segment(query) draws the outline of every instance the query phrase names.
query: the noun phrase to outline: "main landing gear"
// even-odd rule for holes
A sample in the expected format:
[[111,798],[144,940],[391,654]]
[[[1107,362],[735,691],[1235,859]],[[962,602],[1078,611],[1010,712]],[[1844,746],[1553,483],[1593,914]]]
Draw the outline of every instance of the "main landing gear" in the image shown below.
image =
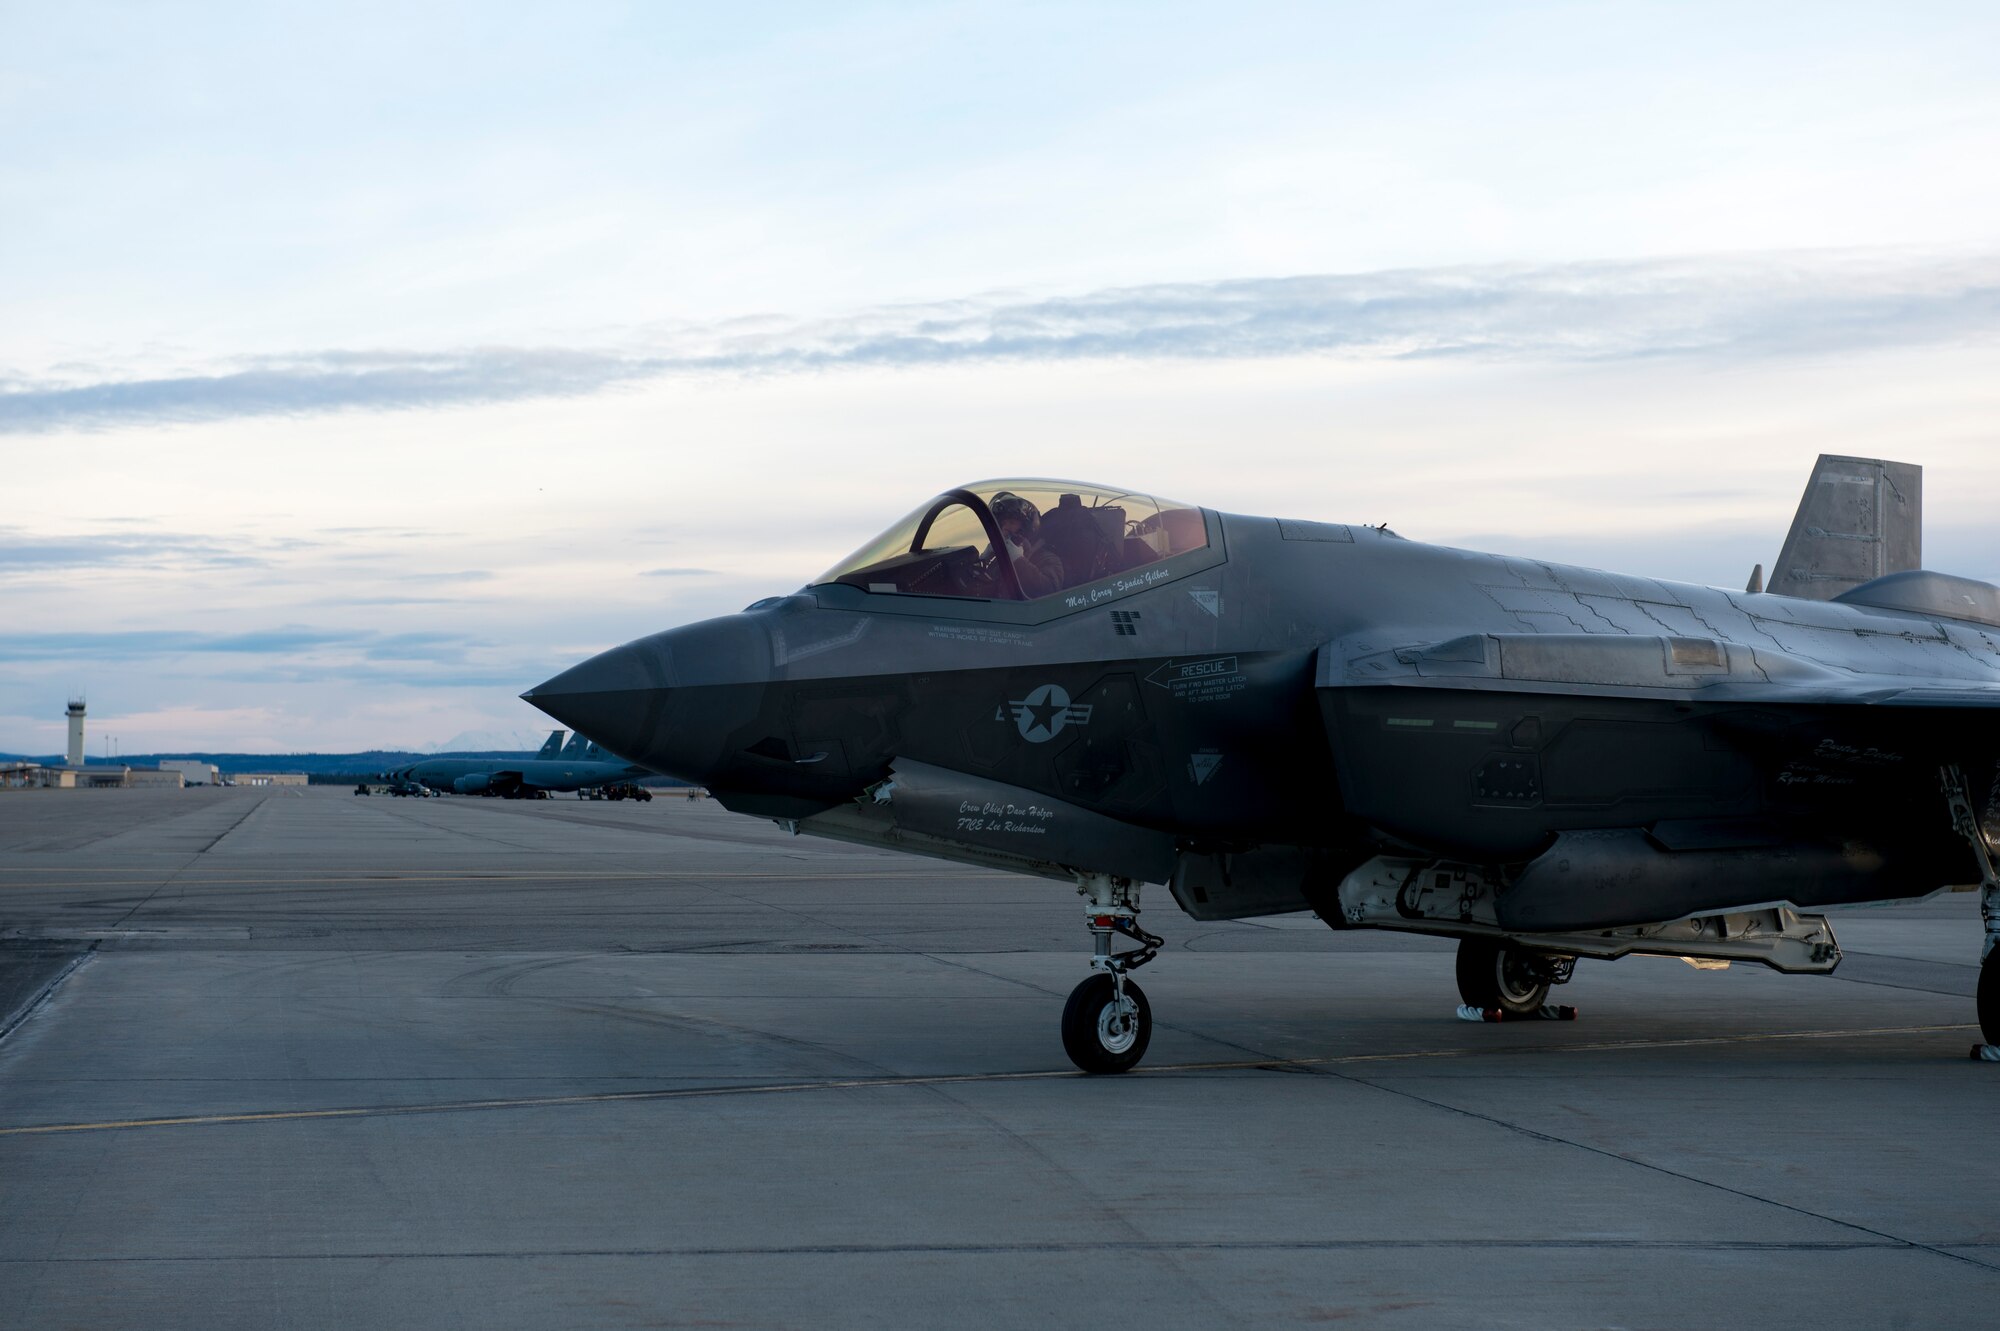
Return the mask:
[[[1164,940],[1138,926],[1139,886],[1127,880],[1100,874],[1079,875],[1078,893],[1086,898],[1086,923],[1093,936],[1092,974],[1071,992],[1063,1013],[1061,1031],[1065,1050],[1078,1069],[1091,1074],[1123,1073],[1139,1063],[1149,1044],[1152,1024],[1149,1004],[1141,988],[1127,978],[1128,973],[1154,959]],[[1127,936],[1142,945],[1137,950],[1114,953],[1113,934]]]
[[1490,1012],[1496,1009],[1507,1016],[1529,1016],[1541,1013],[1551,986],[1569,981],[1575,959],[1536,952],[1489,938],[1461,937],[1456,958],[1456,980],[1462,1000],[1468,1006]]
[[1941,782],[1955,829],[1969,844],[1981,873],[1981,913],[1984,930],[1981,967],[1976,993],[1976,1009],[1984,1043],[1972,1047],[1972,1058],[2000,1062],[2000,871],[1996,871],[1990,844],[1974,807],[1962,772],[1954,765],[1941,769]]

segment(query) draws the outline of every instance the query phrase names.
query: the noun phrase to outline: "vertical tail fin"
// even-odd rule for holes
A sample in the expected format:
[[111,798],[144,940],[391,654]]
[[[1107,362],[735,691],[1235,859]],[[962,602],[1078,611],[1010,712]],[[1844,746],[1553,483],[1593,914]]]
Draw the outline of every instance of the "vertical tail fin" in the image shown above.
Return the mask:
[[547,759],[556,757],[562,748],[565,732],[562,728],[553,731],[535,755],[535,759]]
[[579,731],[571,734],[568,744],[561,750],[561,757],[575,761],[584,761],[591,744]]
[[1827,600],[1875,577],[1921,568],[1922,500],[1922,467],[1879,459],[1820,455],[1768,583],[1769,592],[1806,599]]

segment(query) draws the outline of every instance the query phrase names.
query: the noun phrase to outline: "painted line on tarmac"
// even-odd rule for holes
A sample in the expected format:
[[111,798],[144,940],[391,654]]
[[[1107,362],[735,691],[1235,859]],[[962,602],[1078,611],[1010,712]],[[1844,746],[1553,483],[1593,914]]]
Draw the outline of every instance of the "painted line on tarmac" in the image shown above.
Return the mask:
[[[363,872],[328,876],[274,876],[270,874],[218,875],[176,879],[175,885],[287,885],[320,883],[492,882],[497,883],[527,883],[568,881],[688,881],[721,880],[816,881],[835,880],[935,881],[936,873],[910,872],[899,873],[847,872],[801,874],[677,871],[618,873],[541,873],[524,871],[513,873],[469,874],[379,874]],[[0,866],[0,873],[75,874],[122,872],[114,870],[70,869],[22,869]],[[89,881],[81,887],[149,886],[159,881],[154,877]],[[967,873],[958,877],[996,880],[1024,878],[1019,873]],[[39,883],[6,886],[47,886]]]
[[[192,1265],[262,1261],[272,1262],[513,1261],[540,1259],[769,1257],[978,1256],[1103,1254],[1103,1241],[1087,1241],[851,1243],[635,1247],[309,1252],[252,1251],[217,1254],[53,1254],[30,1257],[0,1257],[0,1266],[164,1264]],[[1890,1238],[1871,1240],[1707,1240],[1555,1238],[1491,1239],[1416,1238],[1402,1239],[1335,1239],[1255,1240],[1118,1240],[1117,1252],[1182,1253],[1396,1252],[1405,1250],[1582,1252],[1613,1251],[1720,1253],[1829,1253],[1923,1249],[1922,1245]],[[1989,1241],[1949,1244],[1954,1249],[1986,1250],[1997,1246]]]
[[1512,1046],[1504,1048],[1446,1050],[1268,1060],[1248,1060],[1163,1066],[1150,1072],[1181,1072],[1238,1069],[1312,1067],[1364,1062],[1377,1062],[1463,1056],[1653,1050],[1795,1040],[1821,1040],[1896,1035],[1978,1031],[1977,1022],[1901,1027],[1757,1033],[1722,1036],[1595,1042],[1554,1046]]
[[[315,1109],[179,1116],[0,1127],[0,1138],[162,1128],[383,1117],[801,1093],[1021,1082],[1086,1077],[1074,1069],[831,1079],[742,1086],[718,1086]],[[1128,1077],[1151,1078],[1198,1072],[1282,1070],[1403,1061],[1533,1053],[1565,1053],[1663,1049],[1791,1040],[1826,1040],[1971,1031],[1975,1024],[1961,1024],[1771,1033],[1664,1040],[1615,1041],[1565,1046],[1448,1049],[1285,1059],[1254,1059],[1173,1064],[1133,1070]]]
[[123,941],[250,940],[253,934],[248,926],[163,926],[154,928],[140,927],[133,928],[71,926],[36,929],[0,929],[0,942],[71,941]]

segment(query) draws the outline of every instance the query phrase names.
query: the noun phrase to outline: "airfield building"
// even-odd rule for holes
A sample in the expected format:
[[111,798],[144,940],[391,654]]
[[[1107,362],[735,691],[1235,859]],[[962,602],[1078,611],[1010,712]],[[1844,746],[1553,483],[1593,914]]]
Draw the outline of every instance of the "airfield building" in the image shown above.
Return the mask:
[[185,776],[178,769],[140,768],[110,763],[70,766],[50,766],[24,761],[0,765],[0,789],[112,789],[146,787],[182,788]]

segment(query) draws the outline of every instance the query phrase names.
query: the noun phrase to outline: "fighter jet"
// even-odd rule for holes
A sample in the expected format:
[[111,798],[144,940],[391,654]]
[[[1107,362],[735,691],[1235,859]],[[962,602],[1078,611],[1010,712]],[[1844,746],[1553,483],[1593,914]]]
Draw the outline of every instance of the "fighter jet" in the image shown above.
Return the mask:
[[1139,924],[1141,886],[1159,883],[1197,921],[1312,910],[1333,929],[1390,929],[1456,938],[1458,996],[1488,1017],[1537,1014],[1580,959],[1647,953],[1825,974],[1842,955],[1823,907],[1981,889],[1986,943],[1976,1006],[1987,1042],[2000,1043],[2000,587],[1921,569],[1921,469],[1903,463],[1830,456],[1820,458],[1770,580],[1736,591],[1423,544],[1379,526],[1234,515],[1113,487],[1049,480],[990,480],[939,494],[795,593],[609,649],[522,695],[628,760],[706,786],[725,807],[805,833],[1073,882],[1092,938],[1091,974],[1071,994],[1060,1023],[1065,1051],[1086,1072],[1122,1072],[1140,1061],[1151,1035],[1151,1008],[1130,973],[1155,958],[1163,940]]
[[649,769],[621,760],[577,733],[565,747],[563,730],[555,730],[534,757],[512,760],[488,758],[434,758],[414,763],[384,774],[387,779],[417,784],[442,793],[501,796],[507,798],[547,798],[551,792],[573,792],[604,787],[631,788],[636,779],[652,775]]

